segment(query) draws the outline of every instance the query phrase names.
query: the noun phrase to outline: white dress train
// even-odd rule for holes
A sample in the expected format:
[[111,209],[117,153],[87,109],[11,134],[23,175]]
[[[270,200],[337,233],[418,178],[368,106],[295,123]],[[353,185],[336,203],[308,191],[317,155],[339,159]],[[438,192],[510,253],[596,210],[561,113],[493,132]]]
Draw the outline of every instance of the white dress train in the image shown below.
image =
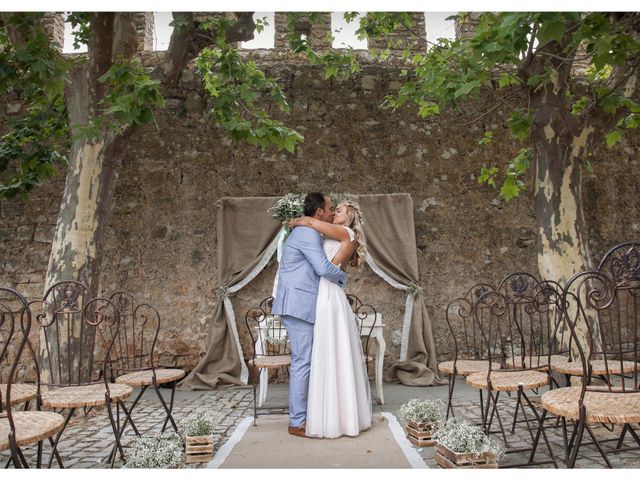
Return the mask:
[[[351,307],[342,288],[321,277],[319,285],[309,385],[306,424],[306,435],[311,437],[336,438],[343,436],[357,436],[362,431],[371,427],[372,410],[370,389],[360,335]],[[324,239],[324,250],[328,258],[332,259],[339,250],[340,242],[330,239]],[[352,240],[355,236],[352,230],[346,227]]]

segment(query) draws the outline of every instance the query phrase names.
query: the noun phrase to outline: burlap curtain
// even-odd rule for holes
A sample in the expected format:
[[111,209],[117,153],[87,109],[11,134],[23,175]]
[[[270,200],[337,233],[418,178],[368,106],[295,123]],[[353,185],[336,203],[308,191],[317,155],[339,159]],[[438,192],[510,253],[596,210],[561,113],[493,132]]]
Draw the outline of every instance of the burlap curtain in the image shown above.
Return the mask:
[[227,296],[244,283],[249,275],[259,273],[259,265],[274,247],[273,241],[280,229],[280,224],[267,214],[267,209],[275,203],[276,199],[268,197],[250,197],[248,198],[223,198],[216,202],[217,218],[218,294],[219,298],[213,320],[209,328],[209,345],[205,355],[194,369],[180,384],[180,388],[185,390],[206,389],[214,389],[219,383],[246,384],[247,378],[246,369],[240,345],[232,306]]
[[[218,268],[220,296],[224,301],[219,301],[209,333],[209,345],[205,355],[194,369],[180,385],[180,389],[213,389],[220,383],[244,384],[247,380],[247,373],[238,337],[233,308],[228,296],[246,285],[261,271],[275,252],[279,225],[265,212],[279,197],[252,197],[248,198],[223,198],[217,202]],[[424,386],[443,383],[437,375],[437,362],[430,321],[422,294],[418,288],[419,281],[412,199],[409,194],[385,194],[381,195],[359,195],[358,199],[363,211],[369,254],[367,262],[375,272],[391,285],[407,293],[406,311],[400,360],[391,367],[391,375],[405,385]]]
[[424,298],[419,287],[419,276],[412,200],[410,194],[384,194],[382,195],[362,195],[358,196],[365,223],[364,229],[369,253],[368,263],[374,271],[394,287],[408,291],[405,307],[406,312],[403,327],[403,335],[400,358],[391,368],[389,373],[392,379],[397,378],[403,385],[424,386],[446,383],[438,376],[436,354],[431,325]]

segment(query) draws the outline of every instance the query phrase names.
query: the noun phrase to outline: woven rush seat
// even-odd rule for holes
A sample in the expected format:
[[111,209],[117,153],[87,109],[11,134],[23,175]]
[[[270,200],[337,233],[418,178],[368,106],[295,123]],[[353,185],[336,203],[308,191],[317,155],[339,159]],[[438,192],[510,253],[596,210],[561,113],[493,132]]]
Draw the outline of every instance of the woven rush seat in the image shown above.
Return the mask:
[[[540,357],[524,358],[525,367],[523,367],[522,357],[512,357],[507,359],[505,363],[507,368],[538,368],[541,370],[547,370],[548,368],[547,364],[549,360],[547,356],[542,356]],[[551,355],[551,368],[553,369],[556,364],[564,364],[568,362],[568,357],[560,355]]]
[[[552,370],[564,374],[579,376],[583,374],[582,363],[581,361],[567,361],[552,364]],[[619,360],[607,360],[608,374],[612,374],[633,373],[637,367],[635,362],[629,361],[624,361],[621,369],[621,364]],[[592,360],[590,363],[593,375],[607,375],[607,369],[603,360]]]
[[[445,361],[438,364],[438,368],[442,373],[449,374],[454,374],[454,364],[455,364],[458,375],[466,375],[479,372],[487,372],[489,368],[489,364],[488,360],[458,360],[457,362],[453,361]],[[500,363],[491,362],[491,370],[499,370],[501,367]]]
[[291,355],[274,355],[272,356],[259,356],[254,359],[249,360],[248,364],[257,368],[276,368],[283,367],[291,365]]
[[[106,404],[105,394],[106,390],[103,383],[90,385],[48,388],[43,388],[42,395],[42,405],[46,407],[55,408],[74,408],[88,406],[97,406]],[[130,396],[133,391],[132,387],[128,385],[110,383],[109,386],[111,401],[114,402],[121,400]]]
[[[24,412],[13,412],[12,415],[15,426],[16,434],[16,443],[18,447],[32,444],[50,437],[58,432],[62,429],[64,422],[63,416],[54,412],[28,411]],[[0,420],[0,451],[7,450],[10,446],[8,438],[10,430],[8,418],[2,417]]]
[[[11,393],[11,406],[27,402],[35,398],[37,390],[35,385],[33,384],[16,383],[12,384]],[[6,408],[5,404],[6,398],[7,384],[0,384],[0,394],[2,409]]]
[[[533,389],[548,384],[548,374],[533,370],[528,371],[491,371],[491,380],[492,390],[497,391],[513,391],[518,390],[518,386],[522,385],[524,389]],[[466,377],[467,384],[475,388],[484,389],[488,389],[487,374],[484,372],[477,372]]]
[[[123,384],[133,386],[141,386],[153,384],[153,370],[144,370],[130,373],[120,376],[114,381],[118,384]],[[171,382],[181,379],[185,376],[185,371],[181,369],[155,369],[157,385]]]
[[[587,417],[587,423],[592,424],[601,422],[619,424],[640,422],[640,393],[620,393],[610,392],[604,387],[602,392],[592,391],[586,391],[584,401]],[[579,408],[578,401],[580,397],[581,387],[565,387],[545,392],[541,398],[541,404],[543,408],[554,414],[573,420],[579,420]]]

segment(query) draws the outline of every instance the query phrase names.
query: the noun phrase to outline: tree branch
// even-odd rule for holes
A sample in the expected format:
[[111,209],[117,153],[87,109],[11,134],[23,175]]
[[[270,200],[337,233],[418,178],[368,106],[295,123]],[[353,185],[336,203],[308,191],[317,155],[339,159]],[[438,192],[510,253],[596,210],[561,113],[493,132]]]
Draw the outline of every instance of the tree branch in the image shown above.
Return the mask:
[[114,32],[112,62],[114,62],[121,56],[127,59],[131,58],[137,53],[139,41],[135,21],[135,12],[116,12],[114,22]]
[[[194,58],[206,47],[213,44],[213,36],[199,35],[198,26],[191,12],[173,12],[173,20],[178,20],[183,24],[174,28],[166,55],[163,62],[154,73],[155,78],[161,77],[162,86],[165,90],[176,85],[184,68]],[[235,12],[236,21],[226,32],[226,41],[230,43],[251,40],[254,36],[255,24],[253,20],[253,12]]]
[[91,35],[88,47],[89,59],[89,76],[88,80],[89,92],[89,105],[90,113],[89,118],[95,115],[97,106],[107,93],[107,86],[98,79],[107,72],[112,65],[112,58],[114,42],[114,13],[110,12],[95,12],[91,14],[90,26],[91,30]]

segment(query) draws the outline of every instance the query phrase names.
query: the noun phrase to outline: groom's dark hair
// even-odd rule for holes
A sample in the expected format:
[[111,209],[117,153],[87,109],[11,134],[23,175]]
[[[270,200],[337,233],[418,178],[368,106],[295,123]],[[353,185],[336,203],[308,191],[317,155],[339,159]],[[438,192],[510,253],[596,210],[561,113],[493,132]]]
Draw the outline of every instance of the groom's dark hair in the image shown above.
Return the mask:
[[304,212],[305,216],[314,217],[315,213],[318,208],[323,208],[325,201],[325,195],[320,192],[311,192],[306,195],[304,202]]

